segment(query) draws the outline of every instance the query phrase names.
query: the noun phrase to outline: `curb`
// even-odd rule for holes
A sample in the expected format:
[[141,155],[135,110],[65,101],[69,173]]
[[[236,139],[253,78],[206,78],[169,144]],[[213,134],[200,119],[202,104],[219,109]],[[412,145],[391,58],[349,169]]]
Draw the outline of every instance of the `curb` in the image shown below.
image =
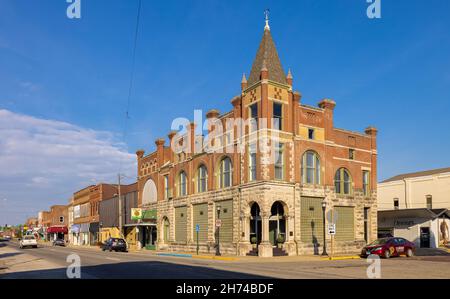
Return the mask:
[[199,259],[209,259],[214,260],[231,261],[235,261],[239,259],[231,257],[213,256],[195,255],[191,254],[175,253],[158,253],[155,255],[159,256],[178,257],[188,258]]
[[333,257],[321,258],[322,261],[337,260],[344,260],[357,259],[361,259],[361,257],[359,256],[343,256],[339,257]]
[[234,261],[238,260],[238,258],[228,257],[212,256],[204,256],[198,255],[200,256],[192,256],[192,258],[203,259],[211,259],[215,260],[230,261]]

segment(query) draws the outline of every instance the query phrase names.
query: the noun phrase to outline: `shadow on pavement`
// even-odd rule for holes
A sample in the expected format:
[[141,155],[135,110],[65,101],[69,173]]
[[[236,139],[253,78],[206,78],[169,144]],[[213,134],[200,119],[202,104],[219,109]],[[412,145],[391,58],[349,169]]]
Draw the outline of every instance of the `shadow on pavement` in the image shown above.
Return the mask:
[[417,248],[416,251],[416,256],[450,256],[450,253],[447,252],[441,249],[433,248]]
[[5,258],[11,257],[13,256],[20,255],[23,253],[19,252],[11,252],[13,253],[8,253],[0,254],[0,259]]
[[[271,279],[272,277],[263,276],[216,269],[199,266],[184,265],[155,261],[147,262],[129,262],[97,265],[93,266],[86,266],[81,268],[81,279],[90,279],[94,278],[109,279],[201,279]],[[66,268],[56,268],[58,269],[38,270],[1,274],[0,279],[47,279],[51,278],[60,279],[67,279],[66,272]]]

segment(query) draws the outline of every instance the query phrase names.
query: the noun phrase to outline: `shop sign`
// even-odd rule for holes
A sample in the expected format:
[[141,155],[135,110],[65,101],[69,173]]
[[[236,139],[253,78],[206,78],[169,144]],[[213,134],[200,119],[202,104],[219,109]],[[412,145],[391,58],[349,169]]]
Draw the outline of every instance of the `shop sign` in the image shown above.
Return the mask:
[[134,220],[141,220],[142,218],[143,212],[142,214],[142,209],[140,208],[132,208],[131,211],[131,219]]

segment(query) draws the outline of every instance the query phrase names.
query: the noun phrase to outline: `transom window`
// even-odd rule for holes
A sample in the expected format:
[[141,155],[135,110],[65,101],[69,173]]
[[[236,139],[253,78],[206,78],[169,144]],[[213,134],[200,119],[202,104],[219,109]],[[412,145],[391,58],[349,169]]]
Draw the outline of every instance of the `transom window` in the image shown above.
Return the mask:
[[341,169],[338,169],[335,175],[335,189],[336,193],[348,195],[352,193],[352,180],[350,174],[347,169],[343,168],[339,168]]
[[226,188],[231,186],[232,178],[231,159],[227,157],[220,162],[219,175],[219,187],[222,188]]
[[200,166],[198,170],[197,185],[197,191],[200,192],[206,192],[207,190],[207,178],[208,180],[207,170],[206,166],[202,165],[203,166]]
[[179,176],[179,196],[186,196],[187,194],[187,184],[186,186],[187,180],[186,172],[182,171]]
[[308,184],[320,184],[320,178],[321,180],[320,171],[320,161],[319,157],[316,152],[311,151],[307,151],[303,156],[302,163],[302,173],[303,183]]

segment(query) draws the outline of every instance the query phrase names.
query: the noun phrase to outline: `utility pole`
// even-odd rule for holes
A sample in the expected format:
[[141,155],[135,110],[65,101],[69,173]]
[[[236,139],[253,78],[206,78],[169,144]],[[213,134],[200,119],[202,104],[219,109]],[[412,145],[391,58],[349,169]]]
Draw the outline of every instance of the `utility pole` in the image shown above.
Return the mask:
[[121,189],[121,176],[119,172],[118,177],[118,196],[119,216],[119,235],[122,236],[123,219],[122,218],[122,206]]

